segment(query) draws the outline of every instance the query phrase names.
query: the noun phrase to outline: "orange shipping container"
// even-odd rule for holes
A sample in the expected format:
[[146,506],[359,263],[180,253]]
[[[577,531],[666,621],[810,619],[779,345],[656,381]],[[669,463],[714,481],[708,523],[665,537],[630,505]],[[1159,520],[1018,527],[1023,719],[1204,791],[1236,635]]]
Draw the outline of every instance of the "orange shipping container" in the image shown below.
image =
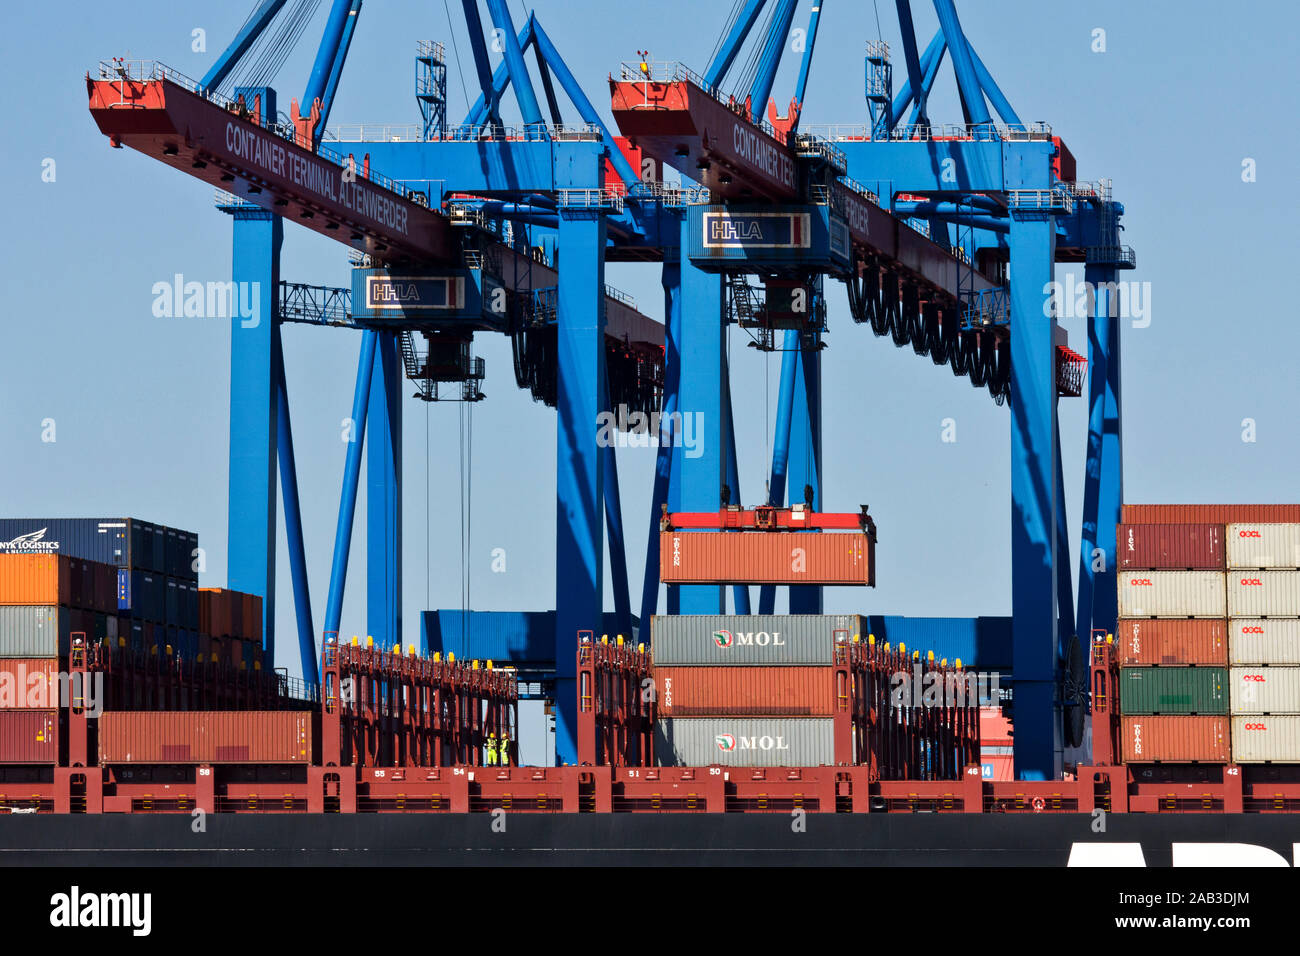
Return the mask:
[[833,668],[813,666],[702,666],[656,667],[654,673],[659,712],[665,717],[706,716],[831,716],[833,712]]
[[312,715],[304,712],[280,711],[107,711],[99,718],[99,743],[101,764],[183,764],[206,763],[262,764],[306,764],[312,759]]
[[18,658],[14,659],[0,659],[0,709],[52,710],[59,708],[58,660],[54,658]]
[[1130,716],[1122,718],[1121,731],[1123,758],[1128,763],[1166,762],[1171,763],[1225,763],[1229,761],[1229,718],[1225,716]]
[[1188,665],[1226,665],[1228,661],[1227,621],[1219,619],[1122,619],[1118,622],[1115,643],[1118,659],[1121,665],[1160,665],[1165,664]]
[[724,584],[862,585],[874,586],[874,542],[867,534],[830,532],[719,532],[661,531],[660,558],[660,580],[668,584],[713,583]]
[[0,554],[0,605],[26,605],[59,606],[112,613],[117,612],[117,571],[111,566],[60,555],[19,553],[15,554]]

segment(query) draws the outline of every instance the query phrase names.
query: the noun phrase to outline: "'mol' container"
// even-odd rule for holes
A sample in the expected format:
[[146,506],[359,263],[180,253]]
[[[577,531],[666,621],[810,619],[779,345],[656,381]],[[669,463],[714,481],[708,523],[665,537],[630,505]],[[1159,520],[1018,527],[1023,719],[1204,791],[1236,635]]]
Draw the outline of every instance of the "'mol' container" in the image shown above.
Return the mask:
[[1172,763],[1227,763],[1230,755],[1229,720],[1226,716],[1131,716],[1122,718],[1121,729],[1123,759],[1127,763],[1167,762]]
[[1191,617],[1226,618],[1225,576],[1223,572],[1209,571],[1140,571],[1121,571],[1117,573],[1119,616],[1127,618],[1156,617]]
[[1125,715],[1174,715],[1203,714],[1220,715],[1228,713],[1227,669],[1220,667],[1132,667],[1120,669],[1120,712]]
[[1300,716],[1236,716],[1232,718],[1232,756],[1235,763],[1256,763],[1269,762],[1295,764],[1300,762]]
[[100,760],[102,764],[187,764],[206,763],[271,764],[306,764],[312,759],[312,715],[304,712],[284,711],[106,711],[99,719]]
[[1300,569],[1300,523],[1239,523],[1228,525],[1226,530],[1228,567],[1234,569]]
[[1229,621],[1229,640],[1231,663],[1246,665],[1300,665],[1300,618],[1234,618]]
[[655,761],[662,766],[705,766],[717,764],[736,767],[817,766],[833,764],[834,749],[833,717],[813,717],[733,718],[727,717],[677,717],[658,720],[655,725]]
[[1226,622],[1221,619],[1161,619],[1137,618],[1119,620],[1114,642],[1120,666],[1143,665],[1225,665],[1228,661],[1228,640]]
[[1121,570],[1165,569],[1170,570],[1221,570],[1225,567],[1224,530],[1221,524],[1122,524],[1117,527],[1117,562]]
[[865,641],[864,619],[858,615],[662,615],[653,617],[651,625],[651,648],[655,666],[732,665],[832,665],[835,642],[850,642],[856,634]]
[[874,586],[874,540],[868,535],[860,532],[748,531],[711,532],[674,530],[661,532],[660,553],[660,579],[665,584],[715,583],[724,584],[850,585]]
[[1227,573],[1227,599],[1228,617],[1300,617],[1300,570],[1234,570]]

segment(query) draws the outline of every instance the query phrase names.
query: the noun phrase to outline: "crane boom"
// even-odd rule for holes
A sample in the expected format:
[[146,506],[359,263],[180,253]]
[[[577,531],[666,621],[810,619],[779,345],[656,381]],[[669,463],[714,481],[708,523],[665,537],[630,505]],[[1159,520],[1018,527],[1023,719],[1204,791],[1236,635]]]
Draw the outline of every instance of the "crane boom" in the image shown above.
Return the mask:
[[[679,67],[667,79],[611,79],[612,111],[621,132],[639,149],[708,187],[716,201],[787,203],[805,201],[799,174],[799,157],[818,151],[834,161],[834,145],[806,136],[790,143],[778,130],[748,121],[742,110],[716,99],[691,72]],[[950,299],[958,299],[959,279],[975,290],[993,288],[993,283],[925,236],[912,229],[881,206],[866,190],[838,180],[830,188],[828,200],[847,222],[851,242],[860,252],[895,263]]]
[[[378,263],[427,269],[461,267],[460,245],[449,217],[427,206],[425,197],[325,150],[306,148],[296,132],[258,124],[256,112],[222,103],[199,92],[197,84],[159,64],[101,67],[100,78],[86,77],[91,115],[114,147],[127,146],[257,206],[368,254]],[[606,335],[619,342],[664,349],[664,327],[615,296],[606,296]],[[518,291],[558,282],[554,270],[527,260],[509,247],[498,244],[506,288]]]

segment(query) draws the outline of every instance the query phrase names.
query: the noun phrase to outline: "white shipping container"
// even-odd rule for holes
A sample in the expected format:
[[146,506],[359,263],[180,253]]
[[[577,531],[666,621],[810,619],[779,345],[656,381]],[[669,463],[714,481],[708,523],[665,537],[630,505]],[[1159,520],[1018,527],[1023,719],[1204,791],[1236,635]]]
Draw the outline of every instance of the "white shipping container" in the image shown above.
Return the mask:
[[1234,618],[1229,621],[1229,647],[1230,663],[1237,665],[1300,665],[1300,618]]
[[1300,523],[1242,523],[1227,525],[1227,561],[1229,569],[1300,569]]
[[1231,739],[1232,758],[1234,763],[1259,763],[1263,762],[1300,763],[1300,716],[1238,716],[1232,718]]
[[831,765],[834,761],[834,735],[833,718],[760,718],[685,717],[658,719],[655,724],[655,762],[661,766],[706,766],[714,764],[742,767],[806,766]]
[[1229,617],[1300,617],[1300,570],[1235,570],[1227,573],[1227,605]]
[[1229,673],[1230,697],[1230,712],[1234,714],[1300,714],[1300,667],[1278,666],[1259,667],[1231,667]]
[[1119,616],[1128,618],[1157,617],[1185,618],[1190,617],[1222,618],[1227,616],[1225,600],[1225,576],[1223,572],[1211,571],[1121,571],[1117,574],[1118,588]]

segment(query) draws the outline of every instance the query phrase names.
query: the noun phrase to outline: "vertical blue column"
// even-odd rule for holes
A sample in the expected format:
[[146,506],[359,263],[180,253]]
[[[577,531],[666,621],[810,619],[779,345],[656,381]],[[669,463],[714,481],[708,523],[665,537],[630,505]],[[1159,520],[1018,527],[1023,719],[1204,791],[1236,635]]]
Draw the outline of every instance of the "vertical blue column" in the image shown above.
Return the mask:
[[[799,363],[799,333],[794,330],[787,330],[784,335],[776,419],[773,437],[773,453],[767,503],[777,507],[786,504],[786,488],[795,387]],[[759,589],[759,614],[767,615],[774,614],[776,585],[762,585]]]
[[1118,294],[1113,284],[1118,276],[1114,267],[1086,266],[1085,281],[1095,294],[1092,313],[1089,318],[1089,419],[1081,542],[1077,627],[1080,640],[1088,640],[1092,627],[1104,628],[1113,634],[1117,615],[1115,571],[1116,553],[1115,524],[1119,521],[1122,502],[1122,476],[1118,405],[1118,319],[1111,316],[1118,311],[1112,297]]
[[[319,683],[318,654],[314,634],[296,471],[296,466],[282,350],[277,365],[278,399],[278,456],[288,549],[292,580],[300,659],[303,680],[310,685]],[[267,666],[276,666],[271,647],[268,651]]]
[[[812,486],[814,512],[824,509],[821,482],[821,395],[820,352],[817,339],[804,339],[801,344],[796,370],[790,437],[787,497],[791,503],[803,502],[805,486]],[[821,614],[823,606],[823,589],[818,586],[792,586],[789,599],[791,614]]]
[[[689,216],[683,218],[681,240],[681,290],[683,315],[678,350],[690,367],[683,368],[679,383],[679,407],[684,431],[692,437],[692,449],[678,441],[673,450],[673,480],[679,482],[680,500],[679,509],[686,512],[718,512],[724,476],[724,453],[722,367],[724,348],[724,328],[722,318],[723,276],[705,273],[692,264],[685,250],[689,249]],[[724,593],[720,586],[692,585],[678,587],[680,614],[714,614],[725,612]]]
[[[725,468],[726,482],[730,493],[729,502],[733,505],[742,505],[742,501],[738,468],[729,372],[729,364],[724,360],[723,402],[726,464]],[[732,590],[732,612],[738,615],[747,615],[751,613],[749,586],[745,585],[733,585]]]
[[[678,385],[680,378],[680,354],[677,347],[681,326],[680,261],[677,249],[666,250],[662,273],[664,295],[665,355],[661,429],[659,434],[643,583],[640,620],[641,638],[644,642],[650,634],[652,616],[656,613],[659,587],[660,523],[662,505],[668,503],[674,508],[680,499],[676,483],[671,480],[672,464],[672,445],[670,424],[678,407]],[[669,613],[676,613],[676,589],[669,587],[667,603]]]
[[558,240],[564,252],[559,274],[557,323],[556,586],[556,762],[576,763],[576,655],[578,631],[600,632],[603,597],[603,515],[602,454],[597,442],[599,413],[606,403],[603,316],[605,225],[603,214],[598,210],[561,209]]
[[398,332],[378,332],[367,408],[366,451],[367,492],[367,632],[379,647],[389,651],[402,641],[402,545],[401,524],[402,502],[402,368],[398,354]]
[[268,653],[274,655],[276,525],[277,521],[276,472],[280,345],[277,315],[280,252],[283,238],[282,219],[262,210],[238,208],[233,213],[233,278],[239,298],[255,306],[254,314],[246,319],[237,314],[232,318],[228,522],[228,587],[263,597],[263,644]]
[[616,446],[612,443],[602,449],[605,470],[602,479],[604,487],[604,505],[610,562],[611,579],[618,632],[630,640],[632,632],[629,583],[617,467]]
[[1015,744],[1015,771],[1019,779],[1053,779],[1060,772],[1062,730],[1057,703],[1057,578],[1055,573],[1057,472],[1054,319],[1049,314],[1055,238],[1053,217],[1047,213],[1014,211],[1009,236],[1010,257],[1011,361],[1012,605]]

